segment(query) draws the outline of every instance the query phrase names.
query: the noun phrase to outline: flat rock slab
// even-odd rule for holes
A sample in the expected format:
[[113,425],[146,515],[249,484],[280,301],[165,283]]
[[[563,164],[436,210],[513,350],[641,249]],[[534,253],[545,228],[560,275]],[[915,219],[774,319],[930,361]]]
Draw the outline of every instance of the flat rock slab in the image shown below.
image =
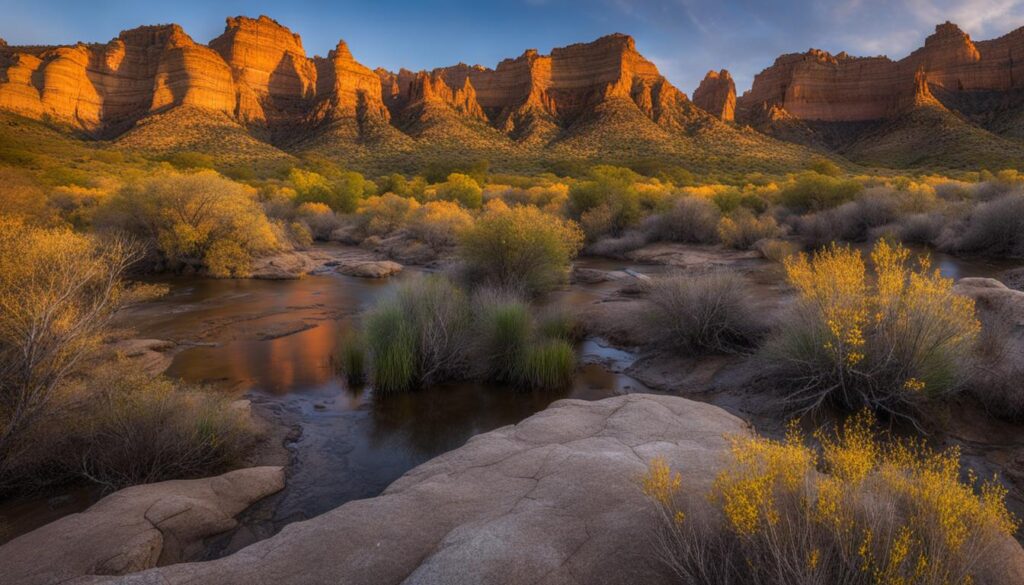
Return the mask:
[[384,278],[401,272],[403,268],[398,262],[386,261],[372,261],[356,263],[340,266],[338,269],[339,272],[346,275],[364,278]]
[[276,280],[298,279],[305,275],[322,273],[357,265],[385,260],[379,253],[352,246],[324,245],[305,250],[288,251],[261,258],[255,259],[250,277],[255,279]]
[[762,258],[760,252],[734,250],[718,246],[710,246],[662,242],[648,245],[627,253],[625,258],[635,262],[666,265],[691,270],[701,270],[734,265],[743,262],[757,261]]
[[652,395],[629,395],[597,401],[562,400],[518,424],[473,437],[466,445],[423,464],[401,477],[379,497],[351,502],[318,517],[286,526],[279,534],[219,560],[162,567],[115,580],[87,578],[76,583],[271,585],[326,583],[379,585],[392,584],[653,584],[669,582],[652,556],[654,509],[638,487],[650,459],[663,457],[684,475],[684,489],[705,493],[726,453],[728,436],[750,432],[744,422],[719,408],[676,397]]
[[237,524],[233,517],[256,501],[284,488],[284,472],[282,467],[258,467],[233,471],[216,477],[194,480],[175,480],[126,488],[104,498],[84,512],[68,516],[15,539],[0,547],[0,580],[6,585],[47,585],[66,582],[82,575],[120,575],[178,561],[196,551],[203,538],[234,528]]

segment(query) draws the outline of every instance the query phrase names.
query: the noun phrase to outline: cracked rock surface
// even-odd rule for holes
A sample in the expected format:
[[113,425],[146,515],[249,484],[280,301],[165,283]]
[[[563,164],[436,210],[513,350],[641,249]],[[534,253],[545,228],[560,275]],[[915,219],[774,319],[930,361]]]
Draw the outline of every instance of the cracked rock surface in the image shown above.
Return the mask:
[[120,575],[178,561],[187,557],[199,547],[203,538],[233,528],[236,523],[233,517],[254,502],[283,488],[284,472],[282,467],[256,467],[233,471],[216,477],[193,480],[175,480],[126,488],[109,495],[82,513],[70,515],[15,539],[0,547],[1,582],[7,585],[36,585],[64,583],[84,575]]
[[162,567],[116,579],[82,578],[74,583],[273,585],[320,583],[369,584],[616,584],[665,582],[652,551],[654,511],[640,490],[638,481],[652,458],[661,457],[683,474],[684,489],[706,492],[727,450],[726,436],[749,432],[746,423],[719,408],[673,396],[628,395],[598,401],[562,400],[518,424],[473,437],[466,445],[423,464],[399,479],[378,497],[350,502],[321,516],[287,526],[276,535],[219,560]]

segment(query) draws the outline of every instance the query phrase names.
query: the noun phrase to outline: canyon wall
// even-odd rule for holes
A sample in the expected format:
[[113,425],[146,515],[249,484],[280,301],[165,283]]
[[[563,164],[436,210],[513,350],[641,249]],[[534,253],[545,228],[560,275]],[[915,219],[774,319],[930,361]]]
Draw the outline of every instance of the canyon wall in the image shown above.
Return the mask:
[[0,44],[0,108],[31,117],[53,119],[92,133],[122,130],[145,116],[183,104],[229,114],[241,124],[288,128],[354,118],[387,120],[438,106],[512,134],[539,120],[551,127],[568,124],[598,104],[614,99],[633,104],[652,120],[668,124],[672,119],[671,110],[688,100],[662,76],[654,65],[637,52],[633,39],[620,33],[554,50],[547,56],[530,49],[517,58],[502,61],[495,69],[461,64],[425,72],[371,70],[356,62],[343,41],[326,57],[307,57],[300,36],[266,16],[227,18],[225,32],[206,46],[196,43],[177,25],[148,26],[125,31],[108,44],[55,47],[13,47]]
[[1024,29],[1019,29],[997,39],[976,43],[954,24],[947,22],[937,26],[934,33],[927,38],[924,46],[898,62],[885,57],[852,57],[843,52],[836,55],[814,49],[805,53],[781,55],[773,65],[756,75],[751,89],[737,99],[737,115],[742,121],[754,123],[766,117],[786,115],[805,120],[833,122],[847,122],[884,119],[898,116],[923,100],[930,100],[931,88],[940,88],[945,92],[1004,92],[1020,88],[1024,79],[1024,65],[1013,57],[1024,53]]

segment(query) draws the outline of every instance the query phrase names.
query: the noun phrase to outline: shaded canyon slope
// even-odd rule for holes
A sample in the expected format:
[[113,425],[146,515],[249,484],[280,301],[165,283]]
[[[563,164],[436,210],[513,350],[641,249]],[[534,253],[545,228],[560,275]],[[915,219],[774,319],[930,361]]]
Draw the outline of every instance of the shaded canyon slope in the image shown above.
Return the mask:
[[49,121],[91,138],[109,139],[122,146],[160,152],[179,150],[227,152],[249,159],[313,152],[347,162],[413,162],[441,154],[458,158],[536,161],[543,158],[620,161],[655,157],[701,166],[745,162],[754,168],[799,164],[809,153],[804,147],[780,143],[753,130],[729,125],[695,105],[638,52],[632,37],[616,34],[554,50],[548,56],[531,49],[490,69],[462,64],[423,72],[371,70],[357,62],[343,41],[325,57],[307,57],[300,37],[267,16],[229,18],[224,33],[206,45],[198,44],[178,25],[147,26],[125,31],[109,43],[54,47],[0,46],[0,109],[33,119]]

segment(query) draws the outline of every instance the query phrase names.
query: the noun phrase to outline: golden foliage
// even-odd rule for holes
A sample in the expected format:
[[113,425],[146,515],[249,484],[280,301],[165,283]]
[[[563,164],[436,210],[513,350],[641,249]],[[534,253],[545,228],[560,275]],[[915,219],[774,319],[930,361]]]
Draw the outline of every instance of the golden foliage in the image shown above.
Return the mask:
[[954,391],[958,383],[957,363],[970,350],[980,330],[973,300],[953,293],[953,281],[932,270],[928,258],[920,258],[915,269],[907,249],[880,240],[870,255],[877,276],[872,280],[859,251],[834,245],[810,258],[803,254],[787,258],[784,263],[789,281],[801,295],[798,314],[783,326],[767,353],[779,362],[782,375],[795,385],[792,399],[802,407],[813,408],[831,400],[851,409],[867,406],[909,416],[916,401]]
[[[1016,533],[1019,521],[1005,508],[1006,490],[995,480],[980,482],[972,475],[961,481],[958,448],[935,452],[916,440],[884,440],[875,432],[875,420],[870,411],[862,411],[833,433],[817,432],[822,451],[809,448],[800,432],[792,424],[784,442],[750,436],[732,438],[729,462],[717,477],[707,500],[718,515],[717,527],[700,535],[679,525],[687,515],[678,502],[682,479],[661,460],[652,461],[641,485],[664,513],[665,527],[675,535],[668,558],[682,574],[709,574],[707,567],[692,566],[699,561],[750,572],[743,582],[785,585],[812,583],[847,583],[853,585],[939,585],[972,583],[978,572],[1000,562],[998,543]],[[690,541],[695,538],[718,542],[722,555],[739,555],[734,559],[700,559],[691,549],[708,545]],[[702,582],[726,583],[731,575],[720,574],[721,579]]]

